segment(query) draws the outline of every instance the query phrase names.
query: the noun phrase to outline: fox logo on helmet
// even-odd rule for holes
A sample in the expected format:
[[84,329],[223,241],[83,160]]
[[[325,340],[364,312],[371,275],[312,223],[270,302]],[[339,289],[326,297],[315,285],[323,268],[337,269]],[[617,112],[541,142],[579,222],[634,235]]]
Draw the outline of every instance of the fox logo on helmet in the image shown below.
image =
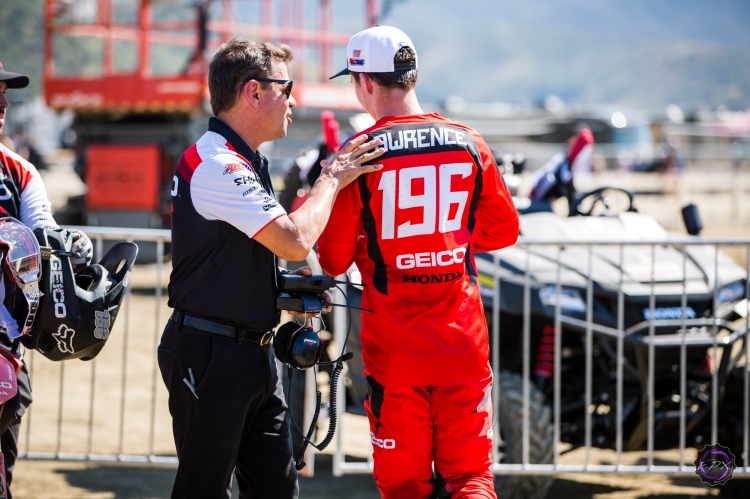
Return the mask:
[[57,342],[58,348],[61,352],[66,353],[74,353],[73,343],[73,339],[75,335],[75,331],[64,324],[61,324],[58,328],[57,332],[53,333],[53,336]]

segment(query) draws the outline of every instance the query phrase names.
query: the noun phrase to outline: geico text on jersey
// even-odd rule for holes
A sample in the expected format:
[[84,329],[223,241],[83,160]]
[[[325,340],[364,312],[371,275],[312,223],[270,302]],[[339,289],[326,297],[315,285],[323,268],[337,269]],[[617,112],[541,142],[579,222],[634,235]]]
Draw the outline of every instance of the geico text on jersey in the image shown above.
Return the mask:
[[419,253],[398,255],[396,258],[396,264],[399,269],[409,269],[417,267],[427,267],[446,266],[463,263],[466,251],[466,248],[460,247],[453,250],[446,250],[438,252],[423,252]]

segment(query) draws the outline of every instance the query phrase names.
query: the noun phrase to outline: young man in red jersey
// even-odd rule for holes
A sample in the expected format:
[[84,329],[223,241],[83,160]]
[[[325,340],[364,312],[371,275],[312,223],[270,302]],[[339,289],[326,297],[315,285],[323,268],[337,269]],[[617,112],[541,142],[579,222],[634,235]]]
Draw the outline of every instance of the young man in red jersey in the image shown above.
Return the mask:
[[[411,40],[397,28],[378,26],[353,35],[347,47],[347,68],[334,76],[349,74],[360,103],[377,123],[361,133],[381,139],[386,152],[376,160],[384,168],[360,177],[338,194],[329,224],[319,240],[318,251],[322,268],[331,275],[340,275],[355,261],[365,284],[362,306],[374,310],[374,314],[363,314],[361,337],[369,394],[365,404],[370,423],[376,481],[383,498],[428,498],[434,493],[455,498],[495,498],[491,468],[492,433],[491,370],[489,363],[489,340],[472,253],[491,251],[514,244],[518,235],[518,215],[488,147],[477,132],[434,113],[424,114],[416,98],[417,56]],[[433,490],[433,462],[437,473],[445,480],[444,490]]]

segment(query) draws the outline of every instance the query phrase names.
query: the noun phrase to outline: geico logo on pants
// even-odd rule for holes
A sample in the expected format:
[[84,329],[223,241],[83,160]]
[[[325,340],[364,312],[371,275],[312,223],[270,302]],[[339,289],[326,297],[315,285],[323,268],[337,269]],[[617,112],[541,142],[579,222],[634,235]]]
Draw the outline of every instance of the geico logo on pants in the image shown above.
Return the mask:
[[59,318],[64,318],[67,314],[67,310],[65,304],[65,298],[63,280],[63,275],[61,269],[61,263],[58,257],[51,256],[50,259],[52,288],[51,293],[52,299],[54,304],[55,316]]
[[380,439],[376,437],[371,431],[371,438],[372,444],[380,448],[385,449],[391,449],[395,448],[396,444],[395,439]]
[[425,267],[448,266],[457,263],[463,263],[466,251],[466,248],[460,247],[453,250],[448,250],[437,252],[427,252],[411,254],[398,255],[396,258],[396,264],[399,269],[409,269],[417,267]]

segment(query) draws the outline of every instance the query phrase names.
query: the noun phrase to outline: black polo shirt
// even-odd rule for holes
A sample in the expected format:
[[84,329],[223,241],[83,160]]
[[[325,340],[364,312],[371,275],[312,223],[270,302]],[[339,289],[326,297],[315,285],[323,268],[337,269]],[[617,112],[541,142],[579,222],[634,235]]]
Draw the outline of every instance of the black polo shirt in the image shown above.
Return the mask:
[[211,117],[208,132],[184,153],[178,163],[172,186],[172,237],[173,267],[168,288],[170,307],[186,312],[260,332],[268,331],[278,324],[279,314],[275,307],[276,287],[276,256],[253,238],[262,228],[286,213],[274,198],[268,170],[268,161],[249,147],[231,128],[218,119]]

